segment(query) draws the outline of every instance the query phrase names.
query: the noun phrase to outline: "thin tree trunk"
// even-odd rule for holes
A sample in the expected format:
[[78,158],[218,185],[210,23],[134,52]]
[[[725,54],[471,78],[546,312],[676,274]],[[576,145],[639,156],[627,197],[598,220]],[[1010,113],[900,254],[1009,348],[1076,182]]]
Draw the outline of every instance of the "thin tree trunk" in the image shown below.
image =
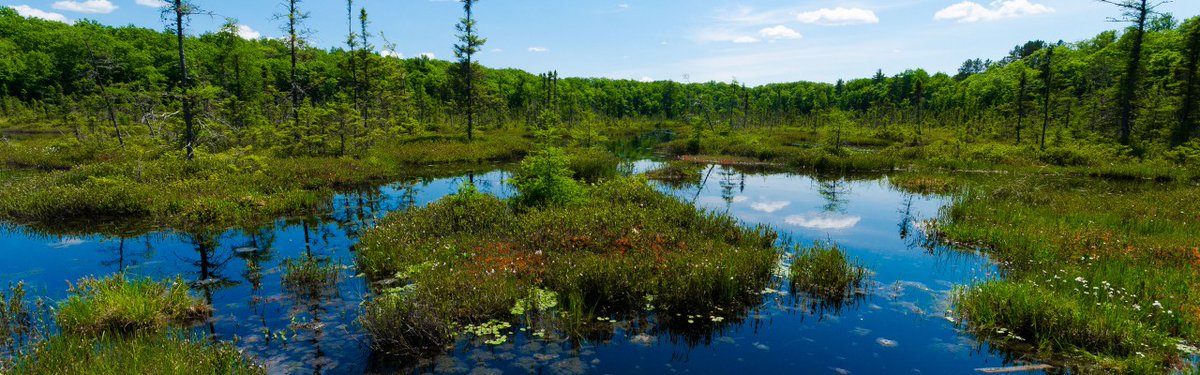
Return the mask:
[[183,7],[183,0],[175,0],[176,33],[178,48],[178,60],[180,71],[180,84],[182,96],[183,110],[185,125],[185,137],[186,159],[190,161],[194,159],[194,152],[195,134],[193,120],[192,105],[188,91],[189,89],[189,81],[187,69],[184,42],[184,35],[183,31],[184,25],[183,20],[185,11]]

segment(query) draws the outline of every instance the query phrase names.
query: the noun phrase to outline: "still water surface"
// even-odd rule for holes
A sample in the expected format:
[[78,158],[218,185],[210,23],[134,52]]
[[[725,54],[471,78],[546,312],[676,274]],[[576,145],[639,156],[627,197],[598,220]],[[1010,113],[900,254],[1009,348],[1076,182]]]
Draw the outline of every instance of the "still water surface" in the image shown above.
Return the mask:
[[[281,220],[257,230],[209,234],[162,232],[125,238],[96,235],[47,235],[19,227],[0,231],[0,283],[24,281],[34,297],[65,298],[68,281],[124,271],[134,275],[168,279],[181,274],[217,309],[214,320],[196,329],[233,342],[269,365],[273,373],[449,373],[636,374],[681,373],[714,374],[741,373],[920,374],[969,373],[980,367],[1004,366],[1003,358],[959,332],[947,317],[947,297],[952,287],[991,277],[996,268],[983,256],[927,246],[919,228],[924,220],[935,218],[948,201],[945,197],[912,195],[892,188],[884,177],[863,179],[825,178],[779,173],[746,173],[713,165],[705,170],[702,184],[674,187],[662,185],[660,189],[706,209],[729,213],[746,223],[771,225],[792,242],[834,241],[873,272],[873,285],[865,298],[836,311],[815,311],[795,302],[784,287],[764,291],[762,305],[750,311],[745,320],[697,340],[624,333],[628,323],[614,322],[612,335],[583,342],[540,339],[520,332],[499,347],[465,340],[444,355],[418,360],[381,359],[371,354],[367,338],[354,322],[359,305],[368,291],[365,281],[355,276],[352,247],[359,233],[386,213],[423,205],[452,193],[470,177],[481,191],[503,197],[513,194],[505,172],[398,183],[335,197],[331,211],[316,217]],[[331,257],[346,266],[338,290],[319,296],[288,295],[280,286],[281,261],[308,253]],[[638,162],[629,169],[639,171],[652,167],[652,162]]]

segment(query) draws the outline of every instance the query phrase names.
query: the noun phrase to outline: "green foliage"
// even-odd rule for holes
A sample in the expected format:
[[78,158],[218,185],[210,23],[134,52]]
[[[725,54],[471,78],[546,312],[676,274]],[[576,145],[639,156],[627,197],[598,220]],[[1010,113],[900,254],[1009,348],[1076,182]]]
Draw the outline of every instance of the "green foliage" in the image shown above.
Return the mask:
[[[391,215],[365,234],[358,252],[360,269],[372,280],[394,279],[406,286],[388,290],[367,305],[363,322],[381,346],[399,345],[404,353],[420,346],[446,344],[448,334],[468,325],[510,319],[516,314],[553,322],[559,327],[581,327],[594,320],[590,312],[646,312],[648,299],[653,301],[652,310],[726,315],[757,303],[776,263],[777,251],[773,246],[774,233],[764,228],[745,229],[731,217],[703,212],[654,190],[641,178],[607,180],[583,189],[590,205],[553,205],[518,211],[490,196],[462,192],[425,207]],[[555,308],[563,314],[539,314]]]
[[56,323],[64,332],[72,334],[97,335],[108,333],[122,333],[159,330],[176,324],[186,324],[204,318],[210,309],[190,294],[188,286],[179,278],[173,281],[157,282],[149,279],[131,280],[119,274],[105,279],[87,278],[79,280],[70,291],[72,295],[57,307]]
[[565,205],[581,202],[584,198],[582,194],[582,187],[573,179],[574,173],[571,169],[571,160],[563,150],[553,147],[549,147],[536,152],[521,162],[511,181],[519,194],[513,199],[520,205],[533,207],[548,205]]

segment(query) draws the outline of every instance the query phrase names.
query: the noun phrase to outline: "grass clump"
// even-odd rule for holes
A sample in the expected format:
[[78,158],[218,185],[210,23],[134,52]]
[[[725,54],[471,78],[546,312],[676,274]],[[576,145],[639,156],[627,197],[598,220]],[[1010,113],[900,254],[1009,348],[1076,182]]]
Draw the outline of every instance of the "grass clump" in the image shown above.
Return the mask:
[[[364,308],[363,325],[385,351],[405,351],[426,345],[446,345],[463,327],[514,318],[514,310],[528,316],[531,311],[554,309],[577,321],[593,320],[596,314],[639,314],[652,310],[668,316],[672,313],[728,314],[762,299],[759,293],[770,280],[777,258],[773,232],[763,228],[745,229],[729,216],[704,212],[660,193],[639,178],[619,178],[579,188],[589,204],[512,205],[469,188],[425,207],[389,216],[364,235],[358,253],[360,270],[382,286]],[[541,314],[548,317],[559,317],[563,314]]]
[[178,331],[160,333],[146,332],[125,336],[105,335],[89,338],[82,338],[71,336],[57,336],[40,343],[27,355],[16,359],[11,372],[15,375],[86,374],[90,375],[131,374],[264,374],[265,370],[247,359],[229,343],[216,343]]
[[341,267],[329,258],[306,255],[298,259],[287,259],[282,262],[283,273],[282,278],[282,285],[285,290],[302,296],[318,296],[335,290],[341,275]]
[[[244,356],[229,343],[217,343],[212,340],[187,333],[184,329],[198,319],[208,315],[208,309],[190,295],[188,287],[178,278],[173,282],[155,282],[148,279],[132,280],[119,274],[105,279],[86,278],[70,289],[71,295],[54,310],[29,305],[23,302],[24,291],[16,286],[6,302],[0,303],[6,332],[24,340],[6,342],[7,352],[0,352],[0,373],[9,374],[263,374],[265,370]],[[51,319],[40,318],[49,311],[54,312],[53,320],[57,329],[50,325]]]
[[804,293],[816,299],[812,303],[817,307],[833,309],[839,309],[857,297],[866,294],[863,290],[867,283],[868,271],[847,258],[846,253],[836,246],[818,242],[810,247],[796,247],[796,253],[789,268],[790,284],[793,291]]
[[581,148],[571,149],[567,154],[569,159],[568,167],[573,173],[574,178],[582,181],[591,182],[596,182],[602,179],[608,179],[617,177],[618,173],[618,168],[622,160],[612,153],[600,148],[591,147],[593,148]]
[[65,333],[88,335],[109,332],[117,333],[161,329],[174,325],[194,322],[208,315],[210,308],[191,295],[187,286],[180,278],[170,282],[157,282],[149,279],[127,280],[125,276],[119,275],[103,279],[86,278],[79,281],[70,290],[72,295],[57,307],[57,324]]

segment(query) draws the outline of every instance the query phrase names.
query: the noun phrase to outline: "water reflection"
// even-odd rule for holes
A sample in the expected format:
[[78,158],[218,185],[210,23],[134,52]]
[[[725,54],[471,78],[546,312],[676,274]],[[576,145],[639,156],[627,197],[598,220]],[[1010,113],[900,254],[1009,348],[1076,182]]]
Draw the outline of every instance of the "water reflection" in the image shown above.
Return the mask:
[[[473,179],[481,191],[504,197],[513,194],[502,172],[406,182],[336,195],[323,215],[276,221],[267,225],[218,233],[155,233],[117,236],[73,234],[15,227],[0,232],[4,261],[0,266],[0,284],[25,279],[33,295],[59,299],[65,296],[65,281],[123,271],[162,279],[182,274],[216,310],[213,320],[197,328],[227,340],[270,365],[273,372],[352,373],[372,372],[431,373],[763,373],[767,372],[864,373],[961,373],[1003,364],[1006,359],[958,332],[945,318],[946,298],[952,286],[987,276],[994,269],[981,257],[934,246],[920,229],[948,201],[935,196],[919,196],[896,191],[878,176],[850,177],[815,177],[782,173],[756,173],[716,166],[705,166],[697,183],[659,186],[663,191],[710,210],[728,212],[746,223],[771,225],[795,243],[832,240],[872,271],[876,287],[834,306],[821,306],[787,291],[783,277],[756,302],[717,321],[707,316],[616,316],[568,329],[550,329],[533,322],[500,345],[488,345],[466,337],[440,356],[401,359],[372,356],[368,340],[355,323],[357,309],[369,289],[353,269],[355,239],[384,214],[425,204],[453,192],[464,182]],[[330,259],[344,266],[335,288],[306,292],[287,291],[282,284],[282,261],[309,256]],[[654,163],[630,163],[627,170],[639,172],[653,167]],[[113,232],[100,227],[84,227],[84,231]]]

